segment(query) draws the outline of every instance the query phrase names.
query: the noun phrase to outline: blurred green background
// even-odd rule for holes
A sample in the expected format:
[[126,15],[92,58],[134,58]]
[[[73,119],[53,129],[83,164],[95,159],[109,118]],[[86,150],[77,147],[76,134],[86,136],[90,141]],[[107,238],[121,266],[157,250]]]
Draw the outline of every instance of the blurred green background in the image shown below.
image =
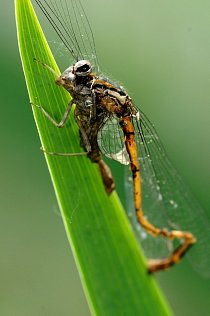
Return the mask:
[[[136,105],[140,106],[154,123],[166,148],[168,154],[197,199],[210,217],[209,183],[210,175],[210,146],[209,142],[210,128],[210,1],[199,1],[135,0],[131,1],[123,0],[107,0],[105,4],[97,0],[84,0],[83,2],[88,14],[95,36],[100,63],[104,72],[124,85],[133,98]],[[0,58],[1,80],[1,153],[0,157],[1,191],[0,197],[1,201],[0,242],[1,246],[0,267],[0,314],[6,316],[64,315],[81,316],[90,315],[73,259],[69,247],[43,155],[39,150],[40,144],[33,119],[21,66],[16,37],[14,6],[12,0],[0,4],[1,42]],[[192,315],[210,315],[210,280],[203,279],[193,271],[186,259],[180,264],[167,272],[161,273],[156,277],[177,316]],[[117,189],[123,201],[122,168],[115,163],[112,167],[117,183]],[[49,41],[57,40],[55,35],[39,12],[41,22],[45,24]]]

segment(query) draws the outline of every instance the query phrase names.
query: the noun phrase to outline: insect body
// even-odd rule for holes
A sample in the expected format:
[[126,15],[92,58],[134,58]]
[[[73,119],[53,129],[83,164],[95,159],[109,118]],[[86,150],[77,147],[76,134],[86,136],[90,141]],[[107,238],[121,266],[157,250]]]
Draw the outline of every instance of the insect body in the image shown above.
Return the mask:
[[[135,141],[135,135],[134,120],[138,123],[138,113],[133,104],[131,99],[122,88],[116,86],[110,82],[98,76],[92,72],[92,67],[89,61],[85,60],[80,60],[65,70],[56,81],[57,84],[64,87],[71,95],[72,99],[60,123],[56,123],[44,109],[39,106],[43,113],[59,128],[64,125],[71,109],[72,104],[76,105],[74,116],[79,128],[80,134],[80,143],[86,152],[91,161],[98,164],[106,192],[110,195],[114,189],[114,180],[108,167],[102,159],[98,140],[100,132],[106,123],[116,119],[123,133],[125,149],[129,160],[133,181],[134,203],[136,215],[138,222],[149,234],[162,237],[170,240],[179,239],[183,240],[168,258],[150,260],[148,267],[148,272],[154,272],[159,270],[168,268],[179,261],[184,254],[195,241],[194,236],[190,233],[177,230],[168,231],[168,230],[156,227],[149,222],[144,216],[142,206],[142,201],[140,171],[137,148]],[[124,155],[122,150],[122,154],[118,153],[118,161],[120,156]]]

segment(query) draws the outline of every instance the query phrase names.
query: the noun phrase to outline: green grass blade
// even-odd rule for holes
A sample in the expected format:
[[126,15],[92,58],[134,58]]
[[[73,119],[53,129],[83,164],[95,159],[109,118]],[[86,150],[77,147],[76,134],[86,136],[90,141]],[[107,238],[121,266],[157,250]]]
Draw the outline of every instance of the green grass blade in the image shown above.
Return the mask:
[[[162,296],[152,276],[147,274],[144,260],[125,214],[115,193],[109,198],[105,193],[104,188],[96,166],[85,157],[63,157],[46,155],[46,159],[60,208],[67,235],[71,245],[92,314],[109,316],[126,315],[130,316],[137,315],[145,315],[158,316],[171,315],[170,311]],[[40,104],[59,121],[70,99],[69,94],[63,89],[56,86],[53,74],[32,59],[35,57],[49,65],[59,72],[53,57],[48,46],[29,0],[16,0],[16,14],[19,46],[22,62],[30,99],[33,103]],[[42,145],[47,151],[66,152],[80,152],[78,129],[72,117],[68,121],[63,129],[56,129],[37,109],[33,109],[34,115]]]

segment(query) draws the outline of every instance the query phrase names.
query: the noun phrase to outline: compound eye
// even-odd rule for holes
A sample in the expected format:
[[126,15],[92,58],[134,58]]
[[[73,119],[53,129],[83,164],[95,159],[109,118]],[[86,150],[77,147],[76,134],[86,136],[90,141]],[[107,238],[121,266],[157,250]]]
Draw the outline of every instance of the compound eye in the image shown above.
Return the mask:
[[78,76],[84,76],[88,75],[91,71],[91,66],[89,62],[87,61],[79,61],[79,63],[78,61],[76,65],[75,63],[75,74]]
[[77,72],[82,72],[80,73],[84,72],[88,72],[90,70],[90,66],[87,64],[86,64],[82,66],[77,68]]

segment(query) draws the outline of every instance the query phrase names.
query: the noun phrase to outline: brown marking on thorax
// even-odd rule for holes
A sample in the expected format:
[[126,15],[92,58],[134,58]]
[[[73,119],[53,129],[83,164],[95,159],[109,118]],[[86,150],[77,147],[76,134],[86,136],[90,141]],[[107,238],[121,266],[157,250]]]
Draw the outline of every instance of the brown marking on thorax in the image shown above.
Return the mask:
[[101,78],[94,80],[93,85],[92,85],[95,93],[97,97],[98,105],[104,109],[106,111],[119,117],[130,115],[131,111],[132,104],[131,100],[127,94],[121,89],[115,86],[111,83]]

